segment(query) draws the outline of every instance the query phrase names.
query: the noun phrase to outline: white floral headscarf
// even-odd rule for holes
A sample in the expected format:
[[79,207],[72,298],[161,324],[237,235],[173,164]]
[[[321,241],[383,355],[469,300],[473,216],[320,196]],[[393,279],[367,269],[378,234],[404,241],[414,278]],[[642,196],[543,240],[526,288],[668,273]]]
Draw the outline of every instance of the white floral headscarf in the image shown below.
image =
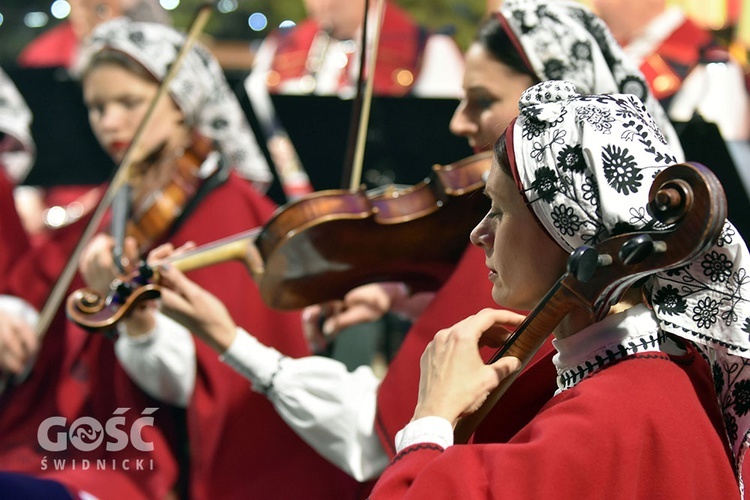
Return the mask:
[[[580,95],[571,82],[550,81],[538,84],[524,92],[519,103],[520,114],[513,127],[506,132],[514,174],[531,210],[549,234],[562,248],[571,251],[584,244],[593,245],[613,235],[658,225],[646,210],[652,178],[676,160],[662,134],[640,100],[628,94]],[[746,267],[750,262],[750,253],[739,233],[729,221],[725,221],[720,237],[713,247],[684,266],[652,275],[646,286],[661,330],[694,342],[712,366],[715,385],[739,472],[750,426],[750,280]]]
[[650,91],[647,82],[637,67],[629,60],[611,34],[605,23],[577,0],[506,0],[499,8],[498,17],[507,32],[520,48],[523,56],[540,81],[561,80],[572,82],[581,93],[612,93],[633,94],[645,103],[647,109],[661,129],[679,162],[684,160],[683,153],[677,134],[662,107]]
[[25,179],[32,166],[36,153],[36,147],[31,135],[30,128],[32,120],[32,113],[22,96],[9,76],[0,68],[0,132],[6,134],[4,139],[0,143],[0,161],[11,179],[15,183],[19,183]]
[[[219,148],[241,175],[250,180],[262,191],[266,190],[273,179],[270,169],[257,143],[247,120],[235,95],[230,88],[216,59],[203,45],[196,43],[186,57],[170,85],[170,94],[189,122],[195,125],[201,133],[217,141]],[[124,53],[142,65],[160,81],[165,77],[171,64],[175,59],[185,39],[184,35],[171,27],[157,23],[135,22],[123,17],[98,25],[82,46],[76,66],[76,72],[82,75],[95,55],[104,49],[113,49]]]

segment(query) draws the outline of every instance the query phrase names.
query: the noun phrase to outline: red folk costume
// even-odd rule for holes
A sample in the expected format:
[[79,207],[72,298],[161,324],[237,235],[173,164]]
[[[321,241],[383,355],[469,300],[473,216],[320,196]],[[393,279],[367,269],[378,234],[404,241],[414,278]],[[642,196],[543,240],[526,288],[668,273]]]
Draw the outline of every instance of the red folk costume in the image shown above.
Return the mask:
[[[601,371],[550,401],[537,416],[506,444],[488,445],[456,445],[444,450],[433,444],[417,444],[403,450],[381,477],[370,499],[449,498],[553,498],[558,499],[605,498],[692,498],[699,493],[702,498],[721,500],[740,497],[724,443],[718,432],[723,431],[722,419],[715,402],[704,395],[712,393],[712,383],[699,354],[692,352],[680,359],[662,355],[636,355]],[[493,425],[493,421],[488,417],[484,425]],[[697,454],[703,455],[699,460],[692,459]]]
[[710,33],[685,16],[679,7],[674,6],[667,9],[644,26],[641,32],[635,38],[623,42],[627,54],[640,68],[646,77],[652,90],[674,121],[687,122],[697,114],[707,121],[716,124],[725,140],[730,141],[747,140],[750,136],[750,101],[745,84],[743,68]]
[[70,23],[65,21],[41,34],[24,48],[18,58],[18,65],[25,67],[72,67],[75,60],[78,44],[78,40]]
[[[410,329],[395,358],[389,365],[386,375],[378,390],[375,428],[386,451],[390,457],[395,456],[395,434],[411,420],[417,400],[420,368],[418,362],[425,348],[439,330],[453,325],[484,308],[498,308],[497,304],[492,300],[490,281],[482,279],[488,274],[482,249],[470,245],[447,282],[443,285],[432,302]],[[504,412],[496,409],[504,417],[501,424],[486,429],[482,428],[474,438],[478,441],[501,439],[497,436],[510,437],[550,399],[556,390],[555,373],[551,360],[553,350],[551,342],[547,342],[504,397],[500,406],[508,410]],[[484,353],[484,358],[488,360],[494,350],[488,348]]]
[[[649,91],[646,83],[638,72],[624,57],[620,48],[607,34],[603,23],[577,2],[557,2],[553,8],[545,2],[515,2],[507,1],[495,15],[529,66],[540,80],[572,79],[580,91],[587,93],[614,92],[623,87],[634,93],[645,102],[675,147],[679,149],[679,142],[663,111]],[[484,255],[479,248],[469,248],[448,282],[439,291],[434,301],[410,330],[387,374],[378,393],[378,418],[376,427],[386,450],[392,455],[394,451],[393,437],[411,418],[417,395],[419,372],[419,359],[425,347],[439,329],[452,325],[485,307],[498,307],[491,299],[491,284],[485,280],[487,273]],[[497,408],[493,411],[501,417],[501,425],[480,426],[474,438],[477,442],[504,441],[514,434],[553,394],[556,386],[554,368],[550,362],[553,351],[551,344],[547,342],[503,398],[501,406],[509,411]],[[560,51],[539,52],[538,46],[560,46]],[[585,46],[586,51],[576,49]]]
[[[101,498],[120,498],[124,499],[165,497],[176,486],[178,471],[173,452],[172,409],[148,397],[131,382],[116,360],[110,339],[88,333],[66,320],[64,309],[60,307],[47,331],[29,376],[21,382],[9,386],[0,399],[0,469],[55,480],[76,494],[86,492]],[[59,276],[87,221],[83,219],[77,223],[51,233],[46,243],[33,247],[17,260],[5,276],[2,292],[22,298],[41,310],[52,285]],[[118,439],[101,434],[86,437],[84,433],[100,431],[111,420],[127,433],[139,417],[154,417],[153,425],[148,421],[140,434],[150,450],[140,450],[127,441],[125,448],[107,450],[107,444]],[[51,450],[40,442],[44,438],[60,443],[61,448]],[[49,418],[64,419],[45,431],[44,421]],[[82,449],[73,444],[73,435],[83,438]],[[79,278],[72,283],[71,290],[84,286]],[[102,439],[93,449],[88,447],[86,438],[90,444]]]
[[[425,29],[414,23],[408,14],[395,5],[389,2],[385,11],[381,29],[373,87],[374,94],[385,96],[402,96],[408,94],[413,84],[417,81],[424,47],[428,34]],[[271,93],[279,92],[283,87],[284,82],[301,78],[309,73],[308,64],[310,52],[321,29],[320,25],[312,20],[305,20],[293,29],[274,32],[271,36],[277,39],[277,47],[271,69],[267,77],[268,88]],[[353,57],[348,57],[347,66],[342,69],[342,85],[351,83],[348,79],[352,69]]]
[[[217,353],[201,342],[196,342],[198,374],[193,398],[188,407],[188,434],[190,438],[190,498],[302,498],[319,499],[352,497],[357,486],[354,481],[317,454],[285,424],[265,397],[250,391],[248,381],[218,359]],[[300,313],[285,313],[269,309],[262,301],[257,284],[252,279],[242,263],[230,262],[190,272],[191,279],[217,296],[228,308],[236,322],[265,343],[292,357],[301,357],[311,354],[302,333]],[[259,226],[269,219],[275,207],[248,184],[232,174],[227,182],[210,193],[169,240],[177,246],[191,240],[200,245]]]
[[670,98],[679,91],[685,78],[699,64],[706,64],[712,62],[726,62],[730,59],[728,52],[720,46],[708,32],[702,29],[690,19],[685,18],[678,28],[669,35],[656,49],[652,54],[648,55],[642,63],[640,69],[650,84],[655,97],[667,107]]
[[8,178],[3,169],[2,164],[0,164],[0,222],[0,257],[0,294],[5,286],[6,274],[15,262],[17,258],[25,252],[29,246],[29,242],[16,211],[13,193],[13,185]]
[[[429,496],[451,498],[597,498],[603,495],[616,498],[693,497],[698,491],[709,498],[741,498],[737,477],[750,425],[746,395],[750,382],[746,360],[750,346],[745,332],[750,310],[741,298],[747,293],[746,267],[750,252],[732,224],[726,220],[716,245],[682,267],[653,274],[644,288],[652,308],[642,304],[612,315],[565,338],[555,340],[558,392],[525,427],[505,444],[452,445],[450,423],[437,416],[412,421],[397,438],[399,453],[376,485],[371,498],[422,498]],[[542,82],[526,91],[520,99],[520,118],[506,131],[508,157],[518,188],[528,207],[554,241],[565,250],[599,243],[627,224],[631,231],[654,226],[646,207],[650,183],[641,181],[677,161],[640,100],[626,94],[580,95],[570,82]],[[629,174],[612,167],[629,163]],[[550,150],[540,156],[539,144]],[[430,423],[441,423],[445,424],[429,430]],[[716,300],[729,295],[738,300]]]
[[[94,419],[103,426],[111,419],[126,433],[145,408],[160,408],[151,415],[158,423],[169,417],[170,408],[161,408],[132,384],[116,362],[110,340],[89,335],[66,321],[64,311],[60,309],[48,330],[28,378],[18,382],[11,382],[0,396],[0,469],[53,480],[64,485],[74,496],[84,491],[102,498],[144,498],[165,497],[177,480],[177,467],[171,453],[172,445],[159,427],[146,425],[140,436],[154,451],[140,451],[130,444],[121,450],[109,453],[103,443],[91,450],[82,451],[75,446],[67,432],[78,418]],[[13,185],[0,166],[0,243],[0,293],[22,298],[40,309],[79,238],[85,221],[51,233],[43,244],[32,247],[22,226],[14,206]],[[0,129],[17,138],[32,157],[33,145],[27,129],[30,115],[25,107],[14,107],[13,94],[4,93],[6,99],[0,113]],[[50,417],[66,420],[64,424],[57,424],[47,432],[39,432],[43,422]],[[43,448],[41,441],[44,437],[57,441],[61,448],[53,451]],[[26,169],[19,163],[14,171],[17,180],[25,175]],[[75,435],[97,429],[82,424]],[[116,412],[123,412],[121,423]],[[61,433],[66,442],[58,441]]]
[[[198,340],[195,344],[197,372],[194,390],[187,406],[188,495],[193,499],[216,498],[300,498],[323,499],[353,496],[358,484],[311,449],[287,426],[264,397],[251,391],[247,381],[219,360],[217,353]],[[249,126],[215,59],[205,47],[197,43],[186,56],[185,61],[169,87],[171,97],[189,121],[203,134],[213,138],[223,160],[214,164],[218,170],[209,179],[218,179],[234,158],[247,162],[250,156],[238,154],[250,139]],[[255,165],[255,185],[240,177],[233,167],[225,181],[198,195],[195,205],[191,206],[164,238],[177,247],[191,240],[200,246],[262,226],[277,208],[272,201],[258,191],[270,173]],[[252,332],[263,342],[293,358],[311,354],[302,330],[301,314],[272,310],[262,302],[258,287],[242,263],[228,262],[190,272],[190,278],[214,294],[225,304],[237,324]],[[117,50],[128,54],[161,80],[174,60],[184,36],[167,26],[133,22],[121,18],[98,25],[81,53],[83,68],[101,50]],[[218,155],[214,150],[200,167],[202,173]]]

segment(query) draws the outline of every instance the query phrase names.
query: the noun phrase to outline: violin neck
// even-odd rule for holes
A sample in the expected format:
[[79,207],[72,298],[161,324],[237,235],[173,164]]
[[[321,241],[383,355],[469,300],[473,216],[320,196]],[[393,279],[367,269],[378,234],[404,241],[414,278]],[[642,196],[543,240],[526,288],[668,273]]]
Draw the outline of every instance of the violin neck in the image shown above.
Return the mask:
[[180,270],[186,272],[215,264],[233,260],[239,260],[246,264],[252,275],[256,277],[263,272],[263,262],[255,245],[255,241],[260,231],[259,229],[253,229],[242,233],[198,247],[188,252],[173,257],[164,261]]

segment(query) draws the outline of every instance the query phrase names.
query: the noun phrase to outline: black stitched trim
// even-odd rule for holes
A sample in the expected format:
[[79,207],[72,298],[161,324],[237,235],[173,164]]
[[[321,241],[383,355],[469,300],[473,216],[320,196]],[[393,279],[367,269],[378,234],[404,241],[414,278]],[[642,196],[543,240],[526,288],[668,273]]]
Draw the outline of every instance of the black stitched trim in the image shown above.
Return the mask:
[[744,353],[750,351],[750,349],[744,348],[738,345],[715,339],[707,335],[688,329],[676,324],[666,321],[662,319],[661,322],[674,328],[690,334],[694,337],[711,343],[722,347],[729,348],[734,351]]
[[438,451],[444,451],[443,447],[433,443],[419,443],[410,446],[400,452],[391,462],[391,464],[394,464],[411,453],[416,451],[425,450],[423,449]]
[[665,338],[665,334],[661,331],[656,335],[651,335],[647,338],[643,337],[635,341],[631,340],[624,344],[619,344],[613,349],[607,349],[604,356],[597,354],[594,358],[595,361],[588,360],[572,368],[566,369],[558,375],[558,385],[564,389],[569,389],[588,376],[601,369],[627,357],[637,354],[641,350],[657,347]]

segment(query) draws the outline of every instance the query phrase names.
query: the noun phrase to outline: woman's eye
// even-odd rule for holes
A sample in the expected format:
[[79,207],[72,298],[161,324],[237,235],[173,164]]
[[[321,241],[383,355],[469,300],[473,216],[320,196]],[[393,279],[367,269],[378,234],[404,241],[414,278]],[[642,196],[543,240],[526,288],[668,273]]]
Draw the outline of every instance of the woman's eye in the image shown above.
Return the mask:
[[490,210],[487,215],[488,220],[489,219],[494,219],[502,217],[503,213],[501,210],[497,209],[490,209]]
[[123,99],[122,103],[125,108],[129,109],[133,109],[139,106],[143,101],[143,100],[144,99],[132,97],[134,98],[129,98]]
[[496,99],[489,97],[473,97],[468,99],[466,103],[466,108],[481,111],[488,109],[496,102]]
[[476,99],[476,106],[481,109],[487,109],[491,107],[495,102],[495,99],[487,98]]

